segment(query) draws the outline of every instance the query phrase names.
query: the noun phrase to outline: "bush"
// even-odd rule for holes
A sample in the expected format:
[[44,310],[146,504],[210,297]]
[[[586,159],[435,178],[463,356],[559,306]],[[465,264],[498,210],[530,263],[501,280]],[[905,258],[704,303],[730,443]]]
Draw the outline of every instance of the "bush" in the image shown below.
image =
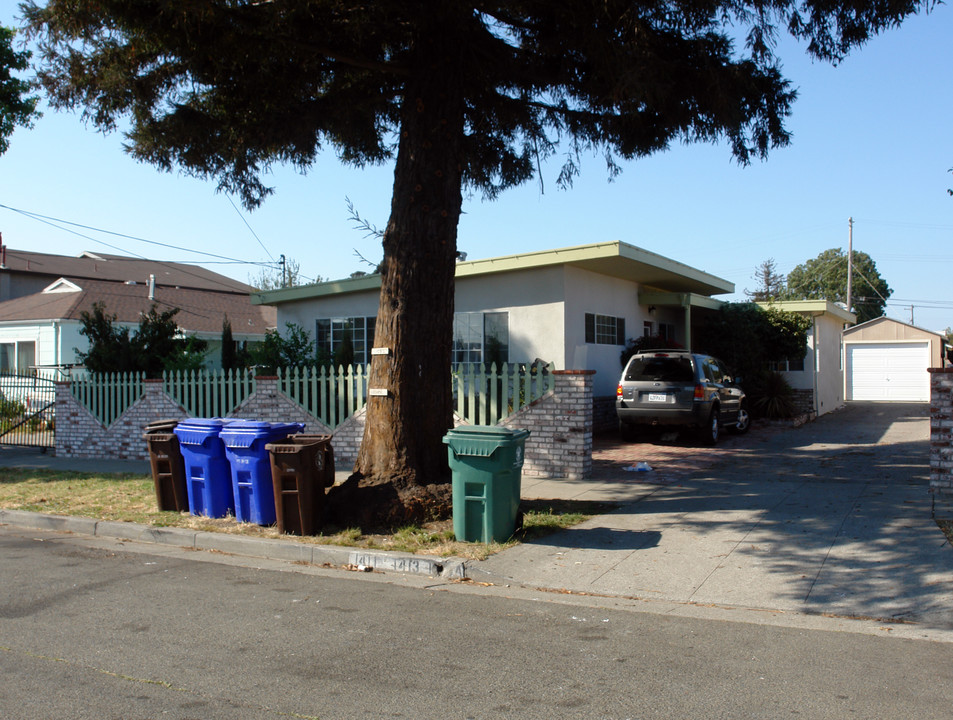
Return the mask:
[[752,410],[756,416],[771,419],[783,419],[793,417],[796,413],[793,390],[781,373],[775,372],[769,372],[761,377],[760,387],[753,387],[749,394]]
[[0,419],[7,419],[18,418],[25,413],[25,407],[21,402],[11,399],[0,393]]

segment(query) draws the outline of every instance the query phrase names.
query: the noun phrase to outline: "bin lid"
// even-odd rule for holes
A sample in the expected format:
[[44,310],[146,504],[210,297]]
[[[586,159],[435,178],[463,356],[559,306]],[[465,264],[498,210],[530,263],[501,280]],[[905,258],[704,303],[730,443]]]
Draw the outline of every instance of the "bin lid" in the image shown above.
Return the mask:
[[179,423],[179,419],[175,418],[168,418],[164,419],[158,419],[147,424],[144,429],[147,434],[153,432],[171,432]]
[[456,455],[490,457],[497,448],[506,447],[522,442],[530,435],[530,431],[523,429],[516,429],[497,426],[470,426],[464,425],[451,430],[443,437],[443,442],[449,445]]
[[238,420],[228,424],[221,432],[221,437],[227,448],[249,448],[258,440],[264,440],[269,441],[282,438],[302,431],[305,426],[301,423],[273,423],[264,421],[244,420]]
[[223,427],[227,425],[230,421],[220,418],[187,418],[179,423],[172,431],[178,436],[181,443],[189,445],[202,445],[207,439],[218,437]]

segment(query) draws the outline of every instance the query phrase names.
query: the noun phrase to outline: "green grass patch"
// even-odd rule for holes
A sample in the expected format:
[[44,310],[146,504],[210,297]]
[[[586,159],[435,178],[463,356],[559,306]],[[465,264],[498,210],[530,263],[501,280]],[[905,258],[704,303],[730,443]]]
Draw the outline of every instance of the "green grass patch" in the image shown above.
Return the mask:
[[532,541],[614,509],[612,504],[575,501],[524,501],[521,505],[524,525],[505,543],[464,543],[455,541],[451,519],[398,529],[388,534],[363,532],[360,528],[329,528],[326,534],[303,538],[279,534],[277,528],[237,522],[233,517],[217,519],[192,516],[187,513],[158,511],[153,479],[149,475],[78,473],[40,469],[0,468],[0,507],[42,513],[88,517],[101,520],[118,521],[165,527],[181,527],[201,531],[233,533],[265,538],[283,538],[300,542],[424,554],[444,557],[455,556],[470,559],[481,559],[524,541]]

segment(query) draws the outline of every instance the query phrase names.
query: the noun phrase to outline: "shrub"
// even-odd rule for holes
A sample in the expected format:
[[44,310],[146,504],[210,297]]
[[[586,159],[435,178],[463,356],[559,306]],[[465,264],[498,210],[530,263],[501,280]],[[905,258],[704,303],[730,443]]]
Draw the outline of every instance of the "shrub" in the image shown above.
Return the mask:
[[769,419],[780,419],[789,418],[796,414],[796,407],[793,397],[793,390],[781,373],[775,372],[769,372],[761,377],[760,387],[752,388],[750,395],[754,397],[751,401],[752,410],[757,416]]

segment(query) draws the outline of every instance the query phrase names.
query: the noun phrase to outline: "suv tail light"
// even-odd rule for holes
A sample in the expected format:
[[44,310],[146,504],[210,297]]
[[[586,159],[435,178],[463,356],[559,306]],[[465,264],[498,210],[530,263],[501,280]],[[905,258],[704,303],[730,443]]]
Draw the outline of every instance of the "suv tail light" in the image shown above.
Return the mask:
[[622,398],[623,396],[623,387],[621,383],[617,386],[617,398]]
[[705,389],[704,385],[700,384],[695,384],[693,399],[696,401],[705,401]]

